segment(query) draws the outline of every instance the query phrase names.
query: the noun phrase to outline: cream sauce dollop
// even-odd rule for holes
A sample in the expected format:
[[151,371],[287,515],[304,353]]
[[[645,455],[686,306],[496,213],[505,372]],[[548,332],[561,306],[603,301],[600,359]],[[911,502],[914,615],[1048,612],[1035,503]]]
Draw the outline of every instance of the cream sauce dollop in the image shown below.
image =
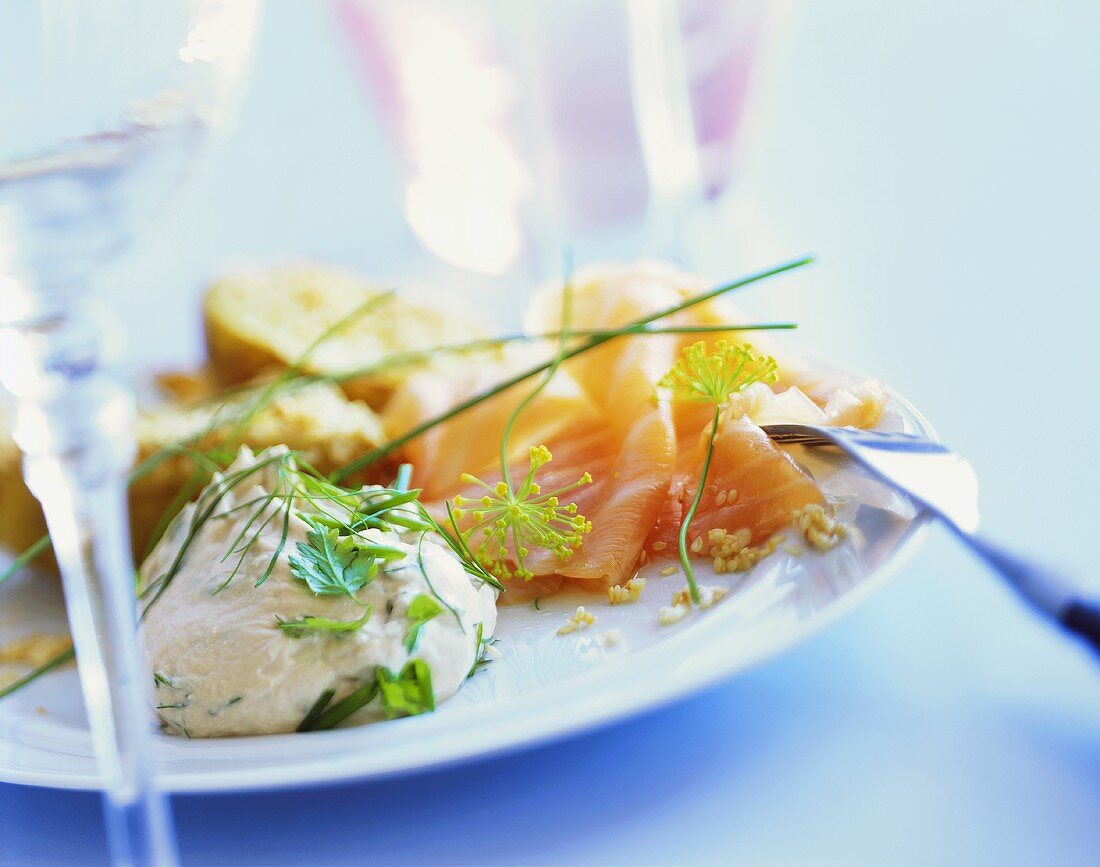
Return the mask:
[[[225,555],[244,530],[248,538],[264,520],[246,526],[260,506],[248,507],[280,485],[275,465],[256,466],[280,451],[270,449],[255,456],[244,447],[232,466],[210,483],[227,487],[211,518],[195,522],[196,503],[187,505],[140,567],[141,587],[148,587],[168,571],[187,535],[198,524],[178,571],[146,613],[139,631],[154,675],[157,712],[167,730],[190,738],[293,732],[324,690],[333,689],[335,702],[372,678],[378,666],[398,673],[410,659],[420,659],[429,665],[436,704],[456,693],[481,653],[478,624],[484,641],[492,637],[496,622],[496,591],[470,576],[444,542],[433,534],[366,530],[371,541],[401,550],[403,558],[386,563],[375,578],[355,595],[362,605],[346,596],[318,595],[290,571],[290,560],[310,526],[291,508],[285,544],[268,578],[256,586],[278,545],[284,527],[281,516],[263,526],[231,581],[237,555]],[[352,622],[363,614],[365,604],[373,607],[366,625],[348,632],[309,632],[296,639],[279,627],[277,621],[313,616]],[[432,596],[443,610],[423,625],[411,655],[406,649],[409,604],[419,595]],[[384,718],[378,697],[344,723],[353,724]],[[228,488],[225,478],[253,467],[243,482]]]

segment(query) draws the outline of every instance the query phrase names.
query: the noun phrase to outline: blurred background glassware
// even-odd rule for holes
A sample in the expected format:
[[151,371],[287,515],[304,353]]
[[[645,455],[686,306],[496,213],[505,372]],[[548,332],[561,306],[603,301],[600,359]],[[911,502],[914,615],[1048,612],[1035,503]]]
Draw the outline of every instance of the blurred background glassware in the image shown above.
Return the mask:
[[768,10],[762,0],[618,0],[596,3],[556,0],[504,4],[490,0],[335,0],[335,10],[368,97],[376,108],[403,171],[405,218],[426,256],[400,270],[413,274],[418,263],[425,279],[465,288],[488,286],[495,302],[509,303],[503,289],[522,287],[557,272],[563,247],[572,249],[578,262],[599,258],[665,257],[691,264],[691,224],[730,188],[754,62]]
[[107,317],[90,297],[93,270],[125,245],[136,227],[177,183],[208,133],[224,119],[248,67],[260,0],[96,0],[42,0],[36,3],[0,3],[0,299],[0,378],[17,399],[14,435],[24,452],[27,481],[43,505],[59,564],[92,736],[106,789],[105,808],[113,856],[119,863],[170,863],[174,858],[170,816],[156,789],[148,757],[151,728],[149,672],[142,662],[135,635],[134,580],[125,515],[125,477],[133,461],[132,395],[112,372],[106,358],[119,350]]

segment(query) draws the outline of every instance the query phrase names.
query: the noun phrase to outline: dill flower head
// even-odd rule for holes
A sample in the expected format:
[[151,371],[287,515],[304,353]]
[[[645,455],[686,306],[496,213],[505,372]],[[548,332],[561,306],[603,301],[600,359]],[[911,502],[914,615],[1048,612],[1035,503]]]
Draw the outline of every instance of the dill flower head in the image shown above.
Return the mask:
[[698,341],[684,348],[680,358],[657,384],[670,390],[675,399],[706,403],[720,407],[734,394],[756,382],[771,384],[777,380],[777,363],[772,357],[755,353],[750,345],[718,340],[709,351],[705,341]]
[[525,565],[532,548],[540,547],[551,551],[561,560],[569,559],[591,529],[591,523],[579,513],[576,503],[561,504],[562,496],[593,481],[587,471],[575,483],[544,493],[535,478],[537,472],[552,460],[552,454],[544,444],[530,448],[528,471],[518,486],[511,486],[503,480],[493,486],[470,474],[463,474],[462,481],[482,488],[485,493],[477,498],[455,496],[455,518],[469,516],[474,522],[463,534],[475,557],[489,572],[501,579],[515,578],[530,579],[533,575]]

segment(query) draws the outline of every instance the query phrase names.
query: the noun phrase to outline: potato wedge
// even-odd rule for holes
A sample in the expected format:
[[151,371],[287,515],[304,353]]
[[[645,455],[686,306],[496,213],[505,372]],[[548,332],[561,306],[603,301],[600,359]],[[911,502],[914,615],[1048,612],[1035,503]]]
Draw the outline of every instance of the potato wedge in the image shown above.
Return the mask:
[[[348,272],[314,265],[296,265],[236,272],[211,284],[203,305],[205,335],[210,361],[223,383],[246,382],[269,368],[281,368],[299,360],[311,342],[384,290]],[[368,313],[354,319],[315,349],[303,367],[308,373],[339,374],[364,368],[393,353],[467,341],[484,335],[468,320],[393,296]],[[363,400],[376,409],[382,407],[396,386],[414,369],[413,365],[354,378],[341,384],[351,398]]]

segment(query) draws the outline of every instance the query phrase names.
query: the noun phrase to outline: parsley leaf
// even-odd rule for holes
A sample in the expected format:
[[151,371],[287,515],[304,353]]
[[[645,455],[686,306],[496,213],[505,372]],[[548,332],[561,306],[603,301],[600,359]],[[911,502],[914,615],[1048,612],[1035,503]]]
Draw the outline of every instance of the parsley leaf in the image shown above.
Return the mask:
[[381,666],[376,670],[377,684],[381,693],[382,705],[388,718],[416,715],[436,709],[431,680],[430,668],[423,660],[415,659],[408,662],[398,674]]
[[316,595],[347,595],[353,598],[356,592],[371,582],[378,573],[379,562],[400,559],[405,555],[402,551],[386,546],[369,544],[355,536],[340,536],[337,530],[316,524],[307,534],[307,541],[297,543],[298,556],[290,556],[290,568],[293,575],[306,583]]
[[435,599],[421,593],[413,599],[409,605],[406,616],[410,623],[404,642],[405,649],[411,655],[414,651],[424,625],[438,615],[443,609]]
[[350,621],[336,620],[318,616],[309,615],[293,620],[286,620],[276,615],[277,626],[281,629],[291,638],[300,638],[308,632],[314,631],[347,632],[358,630],[367,623],[372,613],[372,606],[368,605],[362,616],[356,620]]

